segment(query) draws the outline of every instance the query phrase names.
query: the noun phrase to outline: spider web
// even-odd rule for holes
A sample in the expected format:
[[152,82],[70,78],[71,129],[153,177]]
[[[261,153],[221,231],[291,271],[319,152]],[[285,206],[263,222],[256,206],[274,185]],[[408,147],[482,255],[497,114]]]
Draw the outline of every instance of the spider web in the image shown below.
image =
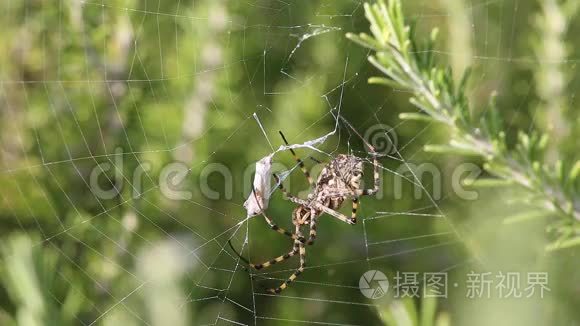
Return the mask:
[[[305,123],[298,132],[289,136],[291,143],[299,144],[314,139],[324,139],[312,147],[299,149],[299,155],[308,163],[307,157],[319,155],[321,160],[328,161],[344,149],[366,158],[368,170],[372,164],[358,137],[341,123],[338,117],[353,118],[352,98],[367,106],[358,112],[365,117],[356,129],[379,124],[393,124],[395,132],[404,131],[406,124],[382,119],[390,99],[379,105],[360,98],[359,91],[367,85],[362,76],[372,72],[358,49],[342,39],[344,33],[366,25],[362,16],[362,1],[348,0],[339,6],[323,1],[312,6],[313,14],[306,18],[295,15],[301,3],[292,1],[246,1],[235,9],[245,13],[255,10],[280,18],[280,25],[249,21],[250,17],[230,17],[227,4],[218,2],[221,8],[212,23],[222,26],[215,32],[227,35],[223,53],[240,44],[241,53],[225,55],[215,62],[201,54],[192,61],[196,66],[190,74],[185,57],[192,54],[177,36],[178,28],[203,30],[213,17],[195,15],[196,7],[211,6],[209,2],[192,5],[179,1],[174,12],[163,11],[161,3],[148,2],[143,6],[101,1],[79,1],[84,10],[100,10],[104,16],[109,11],[125,13],[134,42],[128,45],[133,51],[127,63],[128,74],[120,77],[103,75],[99,78],[60,79],[61,71],[72,65],[58,55],[57,74],[36,79],[2,81],[2,94],[5,98],[14,86],[23,92],[27,109],[39,104],[26,97],[32,84],[44,90],[43,104],[55,123],[51,140],[34,128],[33,152],[27,149],[24,122],[17,118],[14,139],[22,159],[16,165],[5,158],[1,174],[17,190],[16,199],[1,192],[5,205],[20,223],[30,216],[43,240],[35,245],[56,249],[67,264],[78,266],[84,279],[101,288],[101,282],[91,270],[83,269],[76,260],[58,246],[62,241],[74,239],[85,250],[120,269],[132,284],[122,295],[112,289],[102,288],[112,303],[103,309],[91,302],[98,316],[90,321],[78,319],[83,324],[98,324],[119,309],[142,323],[151,324],[140,312],[137,297],[148,288],[155,288],[156,278],[146,278],[135,272],[133,266],[118,259],[78,235],[77,230],[87,228],[137,264],[144,259],[139,253],[142,248],[130,247],[108,229],[101,229],[96,222],[106,218],[119,228],[126,228],[126,220],[117,214],[117,210],[129,211],[139,223],[156,230],[156,234],[130,230],[129,234],[146,249],[154,248],[159,238],[171,239],[179,255],[175,262],[183,265],[186,283],[181,297],[173,304],[183,310],[190,309],[196,324],[235,324],[306,323],[330,325],[353,324],[349,315],[373,314],[377,303],[366,299],[358,289],[358,276],[371,269],[389,271],[394,266],[404,267],[406,261],[420,260],[443,251],[447,256],[429,271],[448,271],[473,261],[458,252],[463,237],[441,207],[448,198],[434,199],[418,174],[402,175],[387,162],[406,166],[419,152],[414,143],[429,126],[397,146],[395,152],[382,159],[384,175],[398,176],[411,186],[420,187],[426,205],[405,210],[390,210],[388,193],[381,199],[363,197],[359,225],[354,228],[326,216],[322,218],[316,245],[307,247],[307,268],[288,290],[275,297],[262,289],[281,283],[298,266],[294,259],[271,270],[247,273],[243,262],[226,246],[230,239],[251,262],[259,262],[284,253],[271,250],[264,239],[286,240],[268,229],[261,216],[246,217],[241,200],[215,205],[209,200],[194,198],[172,204],[150,198],[150,194],[161,195],[155,181],[158,176],[144,171],[148,187],[139,190],[130,174],[121,173],[122,180],[129,189],[139,193],[140,203],[123,191],[114,205],[94,195],[92,204],[100,212],[87,216],[87,210],[75,195],[76,189],[66,189],[62,168],[80,180],[77,186],[91,190],[84,169],[87,162],[97,164],[105,161],[119,169],[117,158],[127,158],[143,164],[156,155],[167,154],[183,160],[193,156],[190,147],[209,147],[206,157],[188,162],[188,171],[193,174],[239,145],[235,138],[248,138],[261,154],[248,160],[248,165],[273,152],[280,142],[272,137],[278,130],[285,130],[284,117]],[[241,78],[249,92],[226,89],[228,108],[216,106],[217,90],[192,91],[214,117],[198,131],[176,140],[168,136],[176,128],[159,119],[159,130],[148,129],[152,124],[142,121],[148,113],[136,107],[138,131],[131,134],[121,121],[118,132],[128,148],[120,154],[104,142],[107,132],[96,118],[95,130],[87,131],[83,127],[86,117],[79,117],[68,90],[79,88],[88,94],[96,113],[95,97],[104,88],[112,100],[113,114],[123,121],[119,103],[115,103],[114,87],[127,87],[127,96],[149,84],[153,101],[186,105],[171,96],[189,97],[168,89],[173,81],[210,78],[210,84],[218,73],[227,80]],[[486,35],[482,54],[471,54],[471,59],[484,66],[498,61],[525,62],[530,59],[512,57],[511,47],[506,56],[500,49],[513,40],[499,40],[496,50],[487,41],[491,30],[487,11],[490,6],[503,6],[504,1],[473,1],[467,11],[478,22],[472,26],[471,36]],[[322,76],[331,81],[318,90],[314,84],[320,76],[303,75],[299,68],[309,60],[307,48],[317,42],[338,46],[330,52],[340,52],[341,73]],[[293,96],[316,91],[321,110],[308,120],[301,120],[292,112],[273,107],[276,97],[288,102]],[[148,69],[141,49],[152,46],[142,43],[145,23],[157,26],[160,69]],[[390,224],[438,223],[442,225],[429,233],[391,235],[383,232]],[[289,228],[291,205],[282,203],[281,195],[274,191],[272,201],[277,209],[265,211],[282,227]],[[59,227],[59,231],[49,233],[37,217],[36,202],[43,202]],[[448,15],[432,8],[414,7],[419,24],[432,25],[432,20]],[[93,154],[88,132],[98,132],[105,154]],[[62,200],[75,219],[60,215],[62,209],[51,205],[54,196]],[[281,171],[284,180],[302,177],[297,166]],[[237,106],[249,104],[241,96],[251,96],[256,109],[249,111]],[[173,67],[167,68],[169,46],[176,47]],[[42,189],[32,197],[22,185],[30,183]],[[41,186],[42,177],[50,179],[55,186],[50,193]],[[177,35],[167,46],[162,35],[173,29]],[[263,44],[261,53],[247,53],[255,41]],[[329,256],[324,248],[338,246],[342,254]],[[274,160],[289,160],[287,152],[278,152]],[[220,127],[220,120],[235,120],[229,127]],[[153,144],[153,134],[161,134],[162,143]],[[60,274],[60,280],[75,287],[65,274]],[[61,27],[57,35],[64,39],[68,32]],[[143,70],[145,77],[132,74],[137,68]],[[450,52],[437,50],[442,57],[454,55]],[[2,148],[7,152],[8,140],[3,140]],[[282,56],[277,43],[285,44]],[[58,1],[61,10],[68,2]],[[72,124],[73,135],[65,133]],[[273,77],[283,88],[269,80]],[[291,314],[281,307],[291,307]],[[105,67],[114,63],[104,61]],[[61,13],[59,21],[67,16]]]

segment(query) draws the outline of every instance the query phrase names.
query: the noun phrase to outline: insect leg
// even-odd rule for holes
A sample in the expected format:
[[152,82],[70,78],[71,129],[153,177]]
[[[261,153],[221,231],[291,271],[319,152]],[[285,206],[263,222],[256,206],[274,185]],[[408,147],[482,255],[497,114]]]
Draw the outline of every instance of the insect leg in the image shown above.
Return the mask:
[[269,292],[273,294],[278,294],[283,290],[287,288],[288,284],[296,280],[295,279],[304,271],[305,263],[305,257],[306,253],[305,246],[303,243],[299,243],[300,263],[300,265],[298,269],[285,281],[278,287],[274,289],[268,289],[268,293]]
[[298,241],[304,243],[305,241],[304,237],[301,236],[290,232],[282,228],[281,228],[273,222],[273,220],[268,217],[265,213],[262,213],[266,221],[269,225],[271,229],[277,232],[287,236],[291,238],[296,241]]
[[311,208],[310,219],[310,231],[309,238],[307,242],[308,245],[312,245],[316,239],[317,233],[316,228],[317,230],[317,225],[318,215],[317,215],[315,210]]
[[285,254],[265,262],[260,264],[250,264],[250,267],[254,268],[254,269],[258,270],[269,267],[277,263],[281,262],[290,258],[297,254],[299,250],[296,245],[292,250]]
[[[301,242],[305,242],[305,241],[304,237],[289,232],[275,224],[272,219],[267,216],[263,209],[259,206],[260,210],[261,214],[269,225],[271,229],[277,232],[285,235],[293,239]],[[259,205],[259,200],[256,195],[256,191],[253,187],[253,193],[256,198],[256,201]]]
[[378,161],[377,154],[374,154],[373,162],[374,168],[374,187],[371,189],[358,190],[356,193],[358,196],[364,196],[369,195],[371,196],[375,194],[379,191],[380,187],[380,168],[382,168],[382,166]]
[[355,224],[356,222],[357,212],[359,205],[359,201],[358,197],[356,197],[352,199],[352,210],[351,219]]
[[278,185],[278,187],[288,199],[289,200],[299,205],[303,205],[306,206],[308,205],[307,201],[304,200],[297,197],[296,197],[288,192],[283,185],[279,177],[275,174],[273,174],[274,177]]
[[[310,186],[314,186],[314,182],[310,174],[306,168],[304,162],[300,159],[292,148],[289,148],[289,150],[298,164],[303,173],[307,179]],[[279,132],[286,146],[290,146],[284,135],[280,130]]]
[[356,219],[350,218],[339,212],[322,205],[318,204],[316,207],[317,209],[322,211],[346,223],[352,225],[356,223]]

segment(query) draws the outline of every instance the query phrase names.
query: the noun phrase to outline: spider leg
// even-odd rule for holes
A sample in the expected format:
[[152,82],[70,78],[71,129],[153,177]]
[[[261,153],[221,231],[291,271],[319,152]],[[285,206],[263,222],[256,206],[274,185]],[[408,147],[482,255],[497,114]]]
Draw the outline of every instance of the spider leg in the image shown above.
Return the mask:
[[[254,269],[258,270],[269,267],[277,263],[281,262],[290,258],[297,254],[299,251],[299,245],[302,243],[299,241],[295,241],[292,250],[286,254],[280,256],[265,262],[261,264],[253,264],[249,263],[250,267],[254,268]],[[295,233],[300,236],[301,236],[300,227],[300,225],[296,225],[295,228]]]
[[380,168],[382,168],[382,166],[378,161],[378,156],[373,150],[373,154],[374,176],[374,187],[370,189],[359,190],[355,192],[357,196],[364,196],[369,195],[371,196],[375,194],[379,191],[380,187]]
[[351,219],[355,224],[357,220],[357,218],[356,220],[357,214],[357,210],[359,206],[359,201],[358,197],[354,197],[352,200],[352,210]]
[[296,204],[305,206],[309,206],[308,202],[307,201],[294,196],[287,191],[283,185],[282,182],[278,176],[274,173],[273,175],[278,185],[278,187],[283,193],[287,198],[287,199]]
[[307,241],[307,245],[312,245],[316,239],[317,233],[316,228],[317,230],[317,223],[316,225],[319,216],[316,213],[314,209],[311,209],[310,220],[310,229],[309,238]]
[[279,233],[287,236],[291,238],[296,241],[303,243],[306,241],[305,238],[299,235],[290,232],[280,227],[274,223],[272,219],[270,219],[263,211],[263,215],[269,225],[271,229]]
[[[305,166],[304,162],[300,159],[292,148],[289,148],[290,151],[303,173],[307,179],[310,186],[314,186],[314,181]],[[290,146],[284,135],[280,130],[279,132],[286,146]]]
[[258,270],[269,267],[277,263],[281,262],[290,258],[297,254],[299,251],[297,244],[297,243],[301,243],[297,241],[296,241],[293,248],[290,252],[260,264],[248,264],[254,269]]
[[[305,241],[304,237],[289,232],[275,224],[272,219],[268,217],[264,211],[260,206],[258,198],[256,198],[256,202],[257,202],[261,212],[261,214],[269,225],[271,229],[277,232],[287,236],[291,238],[296,241],[305,242]],[[254,196],[257,196],[254,188],[252,188],[252,189]]]
[[356,223],[357,219],[357,213],[360,203],[359,197],[358,197],[356,192],[348,191],[338,191],[336,192],[330,192],[326,193],[327,196],[334,197],[341,197],[352,198],[352,211],[350,220],[344,215],[336,211],[325,206],[322,206],[325,208],[319,208],[326,213],[335,217],[346,223],[352,224]]
[[315,162],[319,164],[322,164],[323,162],[312,156],[309,156],[310,159]]
[[356,218],[350,218],[339,212],[329,208],[320,204],[318,204],[317,206],[316,204],[316,209],[320,210],[344,222],[352,225],[356,223]]
[[268,289],[267,291],[273,294],[278,294],[287,287],[289,283],[293,282],[304,270],[305,264],[305,259],[306,251],[305,247],[303,243],[299,243],[300,265],[298,269],[285,281],[278,287],[274,289]]
[[[232,250],[245,262],[253,269],[258,270],[269,267],[277,263],[281,262],[290,258],[297,254],[299,251],[299,246],[302,242],[295,240],[292,250],[285,254],[265,262],[260,264],[254,264],[250,263],[247,259],[240,255],[233,247],[230,240],[228,242]],[[295,231],[298,236],[302,237],[300,230],[300,226],[296,225]]]

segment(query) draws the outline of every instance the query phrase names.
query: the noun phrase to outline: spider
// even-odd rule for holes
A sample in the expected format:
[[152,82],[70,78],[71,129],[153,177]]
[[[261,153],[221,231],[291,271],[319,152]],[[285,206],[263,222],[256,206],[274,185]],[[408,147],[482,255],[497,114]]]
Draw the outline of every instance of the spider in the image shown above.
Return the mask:
[[[293,239],[293,248],[285,254],[260,264],[252,264],[236,252],[236,254],[252,268],[256,270],[260,270],[284,261],[298,254],[300,259],[299,267],[278,287],[267,289],[268,293],[277,294],[281,292],[303,272],[305,267],[306,249],[305,244],[312,245],[316,239],[317,231],[317,222],[320,216],[325,213],[351,225],[355,225],[360,196],[377,194],[380,186],[378,156],[371,144],[365,143],[373,156],[374,174],[374,187],[370,189],[361,189],[361,181],[364,174],[363,167],[363,159],[353,155],[339,154],[323,168],[315,183],[307,170],[303,161],[298,157],[293,149],[288,148],[308,181],[312,191],[305,200],[290,194],[285,188],[277,175],[273,174],[279,188],[287,199],[298,205],[292,212],[292,222],[295,229],[294,233],[285,230],[276,225],[270,217],[262,210],[262,214],[271,229]],[[352,215],[348,217],[338,211],[344,202],[352,199]],[[302,232],[303,227],[309,227],[309,236],[306,240]],[[280,130],[281,136],[287,146],[288,142]]]

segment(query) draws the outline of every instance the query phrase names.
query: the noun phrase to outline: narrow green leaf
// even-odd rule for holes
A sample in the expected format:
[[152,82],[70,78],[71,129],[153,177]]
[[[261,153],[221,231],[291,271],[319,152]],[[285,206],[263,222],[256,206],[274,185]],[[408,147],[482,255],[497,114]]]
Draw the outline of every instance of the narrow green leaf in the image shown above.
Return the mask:
[[425,151],[430,153],[447,154],[452,154],[472,156],[481,156],[481,153],[475,150],[467,148],[460,148],[452,146],[446,145],[425,145],[424,148]]
[[397,82],[392,79],[390,79],[382,77],[372,77],[368,79],[368,83],[370,84],[387,86],[396,89],[408,89],[404,86]]
[[398,117],[402,120],[422,121],[434,121],[434,119],[430,116],[426,114],[418,113],[400,113]]
[[480,188],[486,188],[505,187],[514,185],[514,181],[510,180],[495,178],[484,178],[480,179],[465,179],[462,184],[467,187]]
[[508,217],[507,217],[503,220],[503,224],[507,225],[512,224],[528,221],[535,220],[535,219],[544,218],[550,215],[550,213],[545,211],[539,210],[535,210],[533,211],[529,211],[521,213]]
[[434,28],[431,30],[430,39],[432,42],[436,42],[437,39],[439,34],[439,30],[438,28]]
[[547,246],[546,247],[546,251],[550,252],[563,249],[569,248],[580,245],[580,236],[576,236],[576,237],[562,241],[558,241]]
[[[362,33],[358,35],[351,33],[347,33],[346,36],[348,39],[366,48],[373,49],[377,50],[381,48],[379,44],[375,41],[376,42],[370,41],[373,39],[367,35]],[[364,34],[367,37],[363,37]]]
[[460,82],[457,91],[458,95],[459,94],[465,93],[469,79],[471,75],[472,70],[471,66],[464,71]]
[[[435,317],[437,306],[437,296],[432,296],[424,295],[421,301],[420,324],[418,325],[425,326],[434,326]],[[428,291],[430,289],[425,289]]]
[[375,38],[379,40],[382,40],[382,36],[383,30],[385,30],[390,31],[387,29],[382,27],[382,23],[381,25],[382,20],[378,17],[377,12],[377,4],[371,5],[367,4],[366,2],[364,6],[365,10],[366,18],[369,20],[370,24],[370,28]]
[[436,321],[436,326],[450,326],[451,324],[451,319],[448,313],[440,313]]
[[406,299],[400,300],[405,308],[407,316],[411,321],[410,325],[419,325],[418,323],[419,319],[416,305],[413,299],[408,298],[404,298]]
[[394,316],[391,310],[391,309],[386,308],[379,306],[377,306],[377,311],[380,318],[383,323],[383,325],[397,325],[397,321]]
[[564,174],[563,163],[561,160],[557,160],[555,164],[554,170],[555,170],[557,178],[562,182],[564,178]]
[[85,300],[85,296],[77,289],[71,288],[68,292],[63,304],[61,308],[63,316],[66,320],[72,324],[76,316],[78,316],[80,311],[82,310],[83,304],[86,304]]
[[570,174],[570,181],[571,179],[574,183],[580,174],[580,160],[576,162],[572,168]]
[[441,121],[441,119],[438,119],[439,116],[435,109],[431,108],[424,100],[420,100],[414,97],[413,97],[409,99],[409,102],[430,116],[434,119],[438,121]]
[[[401,85],[406,85],[408,84],[403,77],[402,77],[397,73],[393,70],[393,68],[382,64],[377,57],[370,56],[368,59],[370,63],[378,69],[383,73],[392,79],[397,83]],[[381,56],[382,60],[386,60],[385,56]],[[408,88],[410,87],[405,87]]]
[[542,150],[544,150],[548,144],[549,139],[549,135],[547,134],[542,134],[542,135],[539,141],[538,142],[538,148]]

